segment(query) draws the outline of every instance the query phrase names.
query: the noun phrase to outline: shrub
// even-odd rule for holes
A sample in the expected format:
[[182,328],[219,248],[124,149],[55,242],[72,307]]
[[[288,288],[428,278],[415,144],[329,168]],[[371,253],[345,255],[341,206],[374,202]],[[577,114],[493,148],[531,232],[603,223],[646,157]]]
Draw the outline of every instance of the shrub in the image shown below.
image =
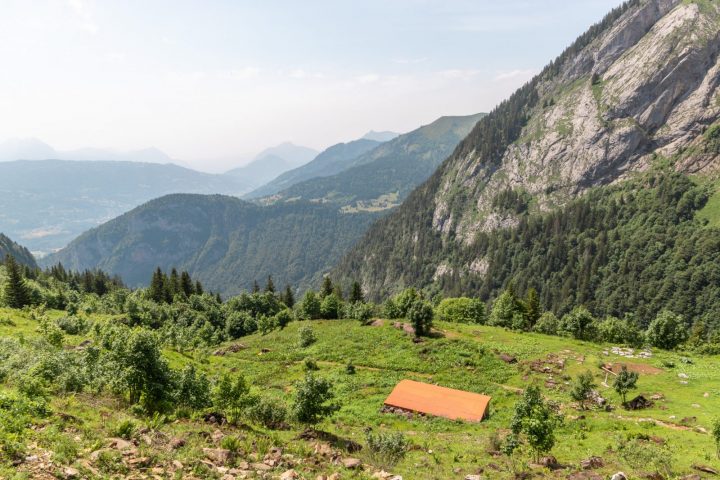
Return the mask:
[[544,312],[540,317],[536,323],[533,327],[533,331],[544,334],[549,335],[558,335],[559,322],[558,318],[551,312]]
[[276,325],[274,317],[269,317],[264,315],[260,315],[257,319],[257,323],[258,329],[263,336],[275,329]]
[[287,416],[287,409],[283,404],[275,400],[263,397],[248,409],[247,412],[248,417],[251,421],[262,425],[268,428],[275,429],[282,427],[286,420]]
[[354,365],[352,363],[348,362],[348,363],[346,366],[346,373],[350,375],[354,375],[356,373],[356,369]]
[[409,311],[415,302],[421,299],[420,294],[413,288],[408,288],[404,290],[394,298],[394,302],[397,307],[400,317],[398,318],[408,317]]
[[303,367],[305,371],[315,371],[319,370],[319,368],[315,360],[309,357],[305,358],[303,363]]
[[297,421],[302,424],[313,426],[324,418],[329,416],[339,409],[338,405],[331,402],[334,398],[334,394],[332,390],[332,383],[328,380],[315,377],[312,373],[308,373],[303,380],[296,385],[296,390],[291,409],[293,418]]
[[383,316],[388,319],[398,319],[403,317],[402,313],[396,303],[393,299],[389,298],[384,302],[383,307]]
[[113,429],[113,435],[117,437],[122,438],[126,440],[130,440],[135,434],[136,426],[134,422],[129,419],[125,419],[116,424]]
[[212,392],[212,396],[213,404],[224,411],[228,411],[241,408],[245,403],[249,392],[249,388],[244,378],[241,374],[237,374],[233,380],[230,375],[226,373],[217,382]]
[[594,340],[597,335],[595,324],[595,320],[591,313],[583,306],[579,306],[574,308],[571,312],[563,316],[560,322],[559,330],[563,333],[579,340]]
[[618,457],[633,468],[645,470],[650,469],[664,478],[672,478],[672,451],[666,446],[659,445],[654,442],[636,438],[629,440],[621,439],[617,449]]
[[302,325],[298,331],[298,344],[301,348],[305,348],[315,343],[317,339],[313,328],[309,325]]
[[351,303],[346,305],[345,310],[344,317],[350,319],[359,321],[365,325],[373,316],[374,311],[374,307],[372,304],[359,302]]
[[366,441],[372,461],[377,465],[384,468],[390,468],[397,464],[405,455],[409,448],[410,444],[406,437],[401,432],[391,433],[380,432],[375,435],[369,428],[366,432]]
[[210,395],[210,385],[208,379],[202,372],[197,373],[193,365],[187,365],[182,371],[177,374],[175,393],[175,401],[178,406],[185,406],[194,409],[201,409],[210,406],[212,403]]
[[716,452],[719,459],[720,457],[720,419],[716,419],[713,426],[712,435],[714,439],[716,446]]
[[594,382],[592,371],[586,371],[578,376],[573,383],[570,393],[571,398],[579,403],[581,409],[586,410],[586,402],[590,399],[593,389],[597,386]]
[[321,318],[326,319],[338,319],[343,312],[343,304],[341,299],[334,293],[325,296],[322,300],[320,308],[320,314]]
[[70,335],[75,335],[86,334],[90,329],[91,323],[83,317],[73,316],[64,316],[55,321],[56,324],[61,330]]
[[688,339],[688,329],[682,317],[668,310],[664,310],[652,321],[648,327],[646,334],[648,342],[653,346],[669,350],[673,349]]
[[637,388],[637,382],[640,375],[636,372],[632,372],[628,371],[627,367],[623,365],[621,371],[614,377],[613,387],[617,393],[621,396],[623,405],[626,403],[626,397],[628,392]]
[[418,299],[412,305],[408,311],[408,318],[412,324],[416,335],[418,337],[429,334],[432,328],[433,312],[432,306],[426,301]]
[[275,315],[275,322],[277,326],[281,329],[283,329],[292,321],[293,317],[292,310],[288,309],[284,309],[279,312]]
[[621,344],[625,344],[633,346],[638,346],[642,344],[642,335],[635,325],[626,319],[619,319],[615,317],[608,317],[597,324],[598,340],[610,343]]
[[299,306],[299,312],[304,319],[316,319],[321,318],[321,302],[317,295],[313,291],[309,291],[305,293],[305,294]]
[[234,453],[239,451],[242,445],[241,441],[238,437],[229,435],[222,438],[220,442],[220,447]]
[[464,297],[458,298],[447,298],[442,300],[437,307],[436,311],[438,319],[449,322],[462,323],[474,323],[481,324],[485,323],[485,305],[481,300]]

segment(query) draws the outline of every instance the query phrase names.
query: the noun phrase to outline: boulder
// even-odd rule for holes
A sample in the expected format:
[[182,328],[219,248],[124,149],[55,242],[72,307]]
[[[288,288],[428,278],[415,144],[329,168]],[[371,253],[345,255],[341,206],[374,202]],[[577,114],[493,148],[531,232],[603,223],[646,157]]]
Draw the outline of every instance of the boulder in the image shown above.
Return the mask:
[[184,446],[185,446],[186,442],[185,439],[179,437],[175,437],[170,440],[169,444],[172,449],[178,449]]
[[593,456],[589,458],[581,461],[581,468],[584,470],[591,470],[601,468],[605,465],[601,457]]
[[227,449],[217,448],[203,448],[203,452],[207,458],[219,464],[225,464],[229,463],[233,459],[233,455],[231,451]]
[[556,468],[558,465],[557,459],[554,456],[550,455],[541,458],[538,463],[539,465],[552,469]]
[[345,468],[350,469],[355,469],[359,468],[362,464],[362,463],[359,459],[355,458],[345,458],[343,459],[342,460],[342,464]]
[[291,480],[299,478],[299,475],[295,470],[291,469],[282,473],[280,477],[280,480]]
[[72,467],[65,467],[63,471],[64,478],[69,479],[75,479],[79,477],[80,473],[78,470]]

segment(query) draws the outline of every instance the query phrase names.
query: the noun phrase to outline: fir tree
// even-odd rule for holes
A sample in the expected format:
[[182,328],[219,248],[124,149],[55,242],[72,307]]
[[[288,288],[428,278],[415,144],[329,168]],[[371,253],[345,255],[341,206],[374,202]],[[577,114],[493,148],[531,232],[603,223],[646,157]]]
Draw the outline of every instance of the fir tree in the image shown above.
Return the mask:
[[352,285],[350,295],[349,302],[352,303],[364,302],[364,297],[361,286],[358,281],[354,281]]
[[157,303],[163,303],[166,299],[166,293],[165,276],[159,266],[156,270],[153,274],[151,282],[149,289],[149,295],[151,299]]
[[194,292],[192,280],[188,272],[186,271],[182,271],[180,279],[180,288],[184,295],[187,297],[191,296]]
[[195,282],[195,286],[194,293],[200,295],[201,295],[205,292],[204,291],[203,287],[200,281],[199,280]]
[[30,293],[23,277],[19,266],[12,255],[7,255],[6,259],[7,279],[4,291],[4,296],[5,304],[9,307],[19,309],[30,304]]
[[323,280],[323,284],[320,293],[321,298],[323,298],[333,293],[333,285],[331,280],[329,276],[325,276]]
[[293,292],[289,284],[287,286],[286,284],[284,295],[283,295],[281,300],[288,308],[292,308],[295,304],[295,300]]
[[272,277],[272,275],[268,275],[267,282],[265,288],[265,292],[271,293],[275,293],[275,288],[274,283]]
[[258,283],[256,279],[255,281],[254,279],[252,289],[252,293],[258,293],[260,292],[260,288]]
[[524,304],[525,315],[528,325],[531,327],[535,325],[540,317],[541,313],[540,303],[538,295],[536,289],[532,287],[528,289],[526,297]]
[[171,298],[175,295],[181,293],[180,280],[179,274],[175,268],[173,268],[170,275],[168,287],[169,295]]

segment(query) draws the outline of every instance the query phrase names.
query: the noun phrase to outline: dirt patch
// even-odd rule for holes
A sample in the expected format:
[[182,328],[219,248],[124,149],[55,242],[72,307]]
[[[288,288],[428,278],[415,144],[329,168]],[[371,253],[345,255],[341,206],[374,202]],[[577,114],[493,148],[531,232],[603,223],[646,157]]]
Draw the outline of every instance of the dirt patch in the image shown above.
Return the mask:
[[656,375],[664,372],[664,370],[654,366],[645,364],[631,363],[611,363],[605,364],[605,368],[615,373],[619,373],[624,365],[629,371],[639,373],[639,374]]

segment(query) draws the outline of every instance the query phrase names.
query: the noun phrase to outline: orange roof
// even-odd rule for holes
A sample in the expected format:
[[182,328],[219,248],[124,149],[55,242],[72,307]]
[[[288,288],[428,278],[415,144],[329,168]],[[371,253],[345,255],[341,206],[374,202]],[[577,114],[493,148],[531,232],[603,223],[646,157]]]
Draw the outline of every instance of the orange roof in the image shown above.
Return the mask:
[[470,421],[481,421],[484,417],[491,397],[479,394],[408,380],[402,380],[393,390],[384,403],[389,406],[405,410],[453,419],[460,419]]

